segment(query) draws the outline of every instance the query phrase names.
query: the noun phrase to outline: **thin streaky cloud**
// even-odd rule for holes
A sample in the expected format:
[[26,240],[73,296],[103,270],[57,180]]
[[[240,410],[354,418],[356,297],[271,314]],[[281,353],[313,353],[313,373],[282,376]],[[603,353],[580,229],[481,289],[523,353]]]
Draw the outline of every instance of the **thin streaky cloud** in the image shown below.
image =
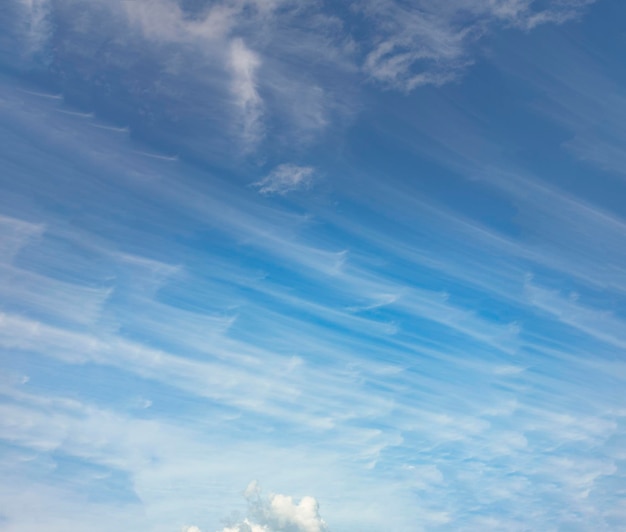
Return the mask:
[[403,2],[300,3],[289,0],[9,1],[0,14],[0,508],[0,528],[9,532],[55,532],[131,530],[154,532],[261,532],[508,530],[621,530],[626,524],[621,505],[626,438],[625,367],[624,184],[619,166],[624,72],[618,22],[626,14],[619,0]]
[[241,114],[242,128],[242,137],[246,143],[254,145],[262,134],[262,126],[263,102],[258,92],[256,78],[261,62],[257,55],[246,46],[242,39],[234,39],[230,46],[230,59],[233,79],[232,84],[232,92]]

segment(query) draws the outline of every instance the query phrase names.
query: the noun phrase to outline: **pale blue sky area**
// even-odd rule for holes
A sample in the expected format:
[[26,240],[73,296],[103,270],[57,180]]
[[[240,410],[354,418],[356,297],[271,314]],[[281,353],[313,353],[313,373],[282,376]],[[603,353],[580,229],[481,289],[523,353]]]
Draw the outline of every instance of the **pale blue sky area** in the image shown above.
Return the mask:
[[620,0],[359,0],[338,2],[275,0],[4,0],[0,15],[0,531],[285,532],[626,531],[626,4]]

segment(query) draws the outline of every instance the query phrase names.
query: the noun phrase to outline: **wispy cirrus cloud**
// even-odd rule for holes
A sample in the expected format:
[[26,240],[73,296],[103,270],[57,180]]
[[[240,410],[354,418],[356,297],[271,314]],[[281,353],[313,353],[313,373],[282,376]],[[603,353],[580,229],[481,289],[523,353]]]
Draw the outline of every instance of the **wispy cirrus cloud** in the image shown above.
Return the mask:
[[[34,286],[15,285],[15,301],[20,299],[31,314],[24,316],[11,307],[2,314],[0,341],[17,372],[21,361],[36,356],[40,366],[82,378],[59,384],[59,397],[42,405],[36,367],[28,366],[27,394],[5,391],[13,403],[3,410],[2,439],[31,453],[56,453],[121,473],[153,517],[155,531],[179,529],[182,521],[213,531],[224,508],[237,507],[227,491],[256,477],[286,493],[315,493],[337,526],[415,531],[455,525],[486,526],[466,508],[486,508],[510,499],[532,506],[536,491],[548,495],[556,483],[560,491],[554,506],[569,508],[585,493],[605,493],[603,486],[616,467],[606,442],[621,434],[618,414],[605,409],[611,398],[611,387],[596,390],[584,416],[572,416],[578,380],[571,382],[552,375],[593,376],[592,382],[604,382],[606,373],[581,365],[585,352],[570,352],[574,336],[559,329],[561,323],[599,327],[575,306],[559,311],[561,300],[541,291],[524,290],[527,270],[539,267],[541,256],[522,243],[407,195],[368,183],[389,232],[377,237],[381,218],[362,211],[347,253],[335,252],[352,226],[342,213],[317,211],[318,222],[339,227],[330,237],[317,233],[298,215],[261,199],[246,187],[236,196],[229,185],[210,180],[209,192],[196,185],[191,167],[145,157],[127,148],[118,133],[90,127],[90,118],[43,111],[59,102],[25,94],[34,122],[24,118],[31,143],[26,151],[16,150],[7,135],[3,147],[25,166],[38,159],[33,155],[53,140],[64,157],[51,178],[48,164],[41,170],[55,186],[29,189],[40,207],[22,212],[29,222],[6,216],[2,223],[7,261]],[[77,148],[92,135],[98,140],[98,168],[107,168],[107,188],[91,173],[80,201],[63,207],[73,216],[86,216],[78,228],[61,222],[53,206],[61,200],[60,176],[68,176],[68,160],[82,169],[91,151]],[[111,296],[96,300],[89,320],[64,321],[36,314],[40,297],[61,294],[87,308],[92,283]],[[63,394],[89,395],[103,379],[107,382],[133,381],[133,389],[120,388],[114,409],[69,401]],[[535,329],[556,332],[570,353],[556,362],[536,356],[539,347],[529,342]],[[270,515],[277,530],[312,515],[314,506],[281,499],[288,511]],[[561,197],[557,216],[559,234],[572,236],[570,211],[583,212],[580,205]],[[419,258],[429,257],[444,265],[435,281],[446,289],[419,287],[427,273]],[[520,525],[528,517],[509,505],[490,526],[494,530]],[[128,224],[122,214],[106,220],[106,238],[97,231],[112,206],[141,218],[141,224]],[[525,210],[556,204],[555,195],[539,187]],[[190,249],[184,238],[185,231],[211,235],[210,246]],[[248,260],[235,263],[220,239],[245,250]],[[293,489],[292,467],[318,480]],[[598,459],[575,465],[591,444],[603,450]],[[587,223],[595,219],[594,235],[610,221],[593,211]],[[568,447],[567,460],[555,466],[553,449]],[[539,527],[554,509],[542,507],[533,521]],[[8,192],[16,191],[31,174],[5,184]],[[511,180],[508,188],[516,194],[532,184]],[[181,414],[176,405],[191,404],[203,412]],[[29,531],[29,520],[11,512],[11,519]],[[269,522],[248,514],[248,525],[269,526]],[[472,307],[475,300],[491,302],[487,313]],[[550,314],[539,321],[527,309],[535,307]],[[498,258],[490,270],[479,266],[490,255]],[[137,414],[137,395],[152,405]],[[428,241],[407,233],[407,228],[432,235]],[[608,332],[614,336],[622,321],[614,316]],[[64,530],[53,510],[46,509],[57,530]],[[264,460],[248,464],[253,446]],[[207,513],[200,491],[210,497],[212,510]],[[71,276],[73,283],[53,283],[59,275]],[[73,120],[76,135],[60,135]],[[102,518],[109,508],[88,507]],[[608,333],[590,330],[591,342]],[[613,342],[604,347],[609,355],[620,347]],[[388,245],[383,256],[378,250],[384,236]],[[47,134],[49,116],[56,126]],[[572,481],[585,474],[585,484]],[[485,488],[476,496],[475,484]]]
[[[408,4],[402,1],[358,2],[347,12],[360,14],[358,19],[342,16],[318,3],[302,4],[289,1],[226,0],[212,4],[164,0],[138,2],[66,0],[52,3],[46,0],[11,0],[19,13],[19,25],[9,12],[2,26],[18,33],[28,54],[20,68],[40,70],[72,102],[100,115],[107,115],[131,129],[136,137],[168,146],[174,153],[191,151],[194,157],[233,150],[233,139],[245,155],[270,146],[269,137],[283,140],[272,145],[273,150],[312,143],[332,127],[337,127],[359,107],[359,82],[366,78],[384,87],[409,92],[421,85],[442,85],[458,78],[476,58],[476,43],[490,32],[508,28],[529,30],[543,23],[561,23],[579,15],[592,0],[551,1],[541,5],[529,0],[514,0]],[[208,124],[217,124],[224,133],[219,139],[209,133]]]
[[436,3],[423,1],[409,2],[390,0],[382,2],[365,0],[357,4],[375,25],[371,48],[366,54],[364,69],[374,80],[388,87],[408,91],[423,85],[441,85],[458,78],[475,59],[475,44],[493,30],[509,27],[528,30],[545,23],[562,23],[579,15],[585,6],[592,4],[595,0],[550,1],[540,5],[532,0],[479,0]]
[[242,136],[247,146],[252,147],[256,144],[262,134],[262,109],[263,103],[258,91],[256,78],[258,68],[260,64],[259,58],[249,49],[241,39],[236,39],[231,42],[230,58],[233,75],[233,85],[232,90],[240,109],[242,125]]
[[[193,4],[168,0],[129,2],[85,2],[81,0],[64,0],[60,2],[11,0],[17,13],[7,12],[1,25],[17,33],[28,53],[21,67],[25,70],[35,69],[46,74],[50,82],[60,86],[66,98],[100,115],[114,116],[137,135],[152,140],[158,127],[160,141],[194,150],[198,155],[209,146],[224,150],[235,140],[247,152],[254,151],[269,128],[290,129],[308,142],[329,125],[328,112],[342,108],[335,104],[338,93],[310,74],[301,62],[321,49],[329,50],[323,63],[338,71],[345,54],[331,43],[331,33],[335,31],[333,19],[315,11],[314,6],[302,6],[290,1],[262,2],[251,0],[228,0],[212,4],[201,3]],[[216,124],[224,131],[221,141],[208,135],[207,124]],[[312,15],[320,31],[311,32],[299,23]],[[107,79],[94,83],[95,72],[103,73],[102,66],[106,66]],[[59,78],[55,65],[65,64],[63,76]],[[174,129],[186,135],[166,135],[164,131]],[[276,33],[274,28],[289,26],[289,32]],[[46,62],[32,60],[33,55],[46,56]],[[194,146],[203,137],[203,148]],[[270,96],[263,104],[262,92]],[[271,59],[265,67],[265,55]]]
[[[524,172],[480,128],[499,119],[495,98],[486,102],[492,114],[476,112],[477,104],[453,106],[467,113],[463,120],[422,103],[423,93],[390,96],[393,105],[372,100],[376,124],[360,123],[348,140],[308,155],[264,153],[276,133],[291,141],[288,115],[301,131],[322,130],[334,121],[327,99],[335,94],[324,72],[339,72],[355,81],[366,56],[382,45],[371,66],[388,68],[384,84],[408,92],[412,74],[459,76],[475,42],[498,27],[534,28],[528,16],[538,4],[511,2],[424,4],[421,20],[405,16],[420,31],[370,25],[365,32],[354,12],[324,13],[322,3],[172,2],[89,3],[61,0],[53,4],[60,24],[49,90],[22,90],[0,77],[0,185],[0,360],[0,501],[8,530],[36,532],[44,519],[51,532],[81,530],[216,531],[225,508],[242,509],[225,530],[244,532],[348,530],[370,531],[515,530],[584,527],[607,531],[624,522],[619,512],[625,439],[623,270],[623,218]],[[148,134],[180,136],[204,150],[217,137],[264,160],[220,166],[191,160]],[[426,165],[424,154],[434,142],[406,155],[395,135],[379,138],[378,129],[400,130],[412,147],[421,137],[393,116],[393,109],[439,142]],[[239,490],[252,478],[289,496],[248,491],[251,508],[242,507]],[[565,8],[543,15],[555,23],[577,14],[575,3],[545,4]],[[323,172],[333,190],[299,195]],[[289,201],[272,201],[258,195],[289,195]],[[315,166],[279,163],[285,161],[315,161]],[[513,113],[506,131],[523,121]],[[470,29],[456,39],[449,28]]]
[[23,34],[25,38],[26,45],[24,50],[26,57],[31,58],[45,49],[52,34],[52,3],[48,0],[22,0],[19,2],[21,9],[20,18]]
[[265,195],[284,195],[290,192],[300,189],[305,189],[310,187],[315,177],[315,168],[307,166],[300,166],[293,164],[281,164],[275,168],[265,177],[253,184],[254,187],[258,188],[259,193]]

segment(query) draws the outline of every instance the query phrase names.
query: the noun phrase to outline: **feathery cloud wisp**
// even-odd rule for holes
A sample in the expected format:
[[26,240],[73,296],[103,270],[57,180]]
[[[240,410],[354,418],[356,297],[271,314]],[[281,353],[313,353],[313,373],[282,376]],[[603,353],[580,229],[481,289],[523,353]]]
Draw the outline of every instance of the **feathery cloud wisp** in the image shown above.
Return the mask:
[[560,24],[580,14],[583,8],[596,0],[574,0],[550,1],[539,7],[531,0],[472,0],[438,3],[421,0],[413,3],[390,0],[383,1],[365,0],[358,4],[369,21],[374,23],[375,30],[364,63],[364,71],[374,80],[388,87],[409,92],[420,85],[441,85],[456,79],[473,61],[472,47],[477,41],[498,27],[507,27],[529,30],[546,23]]
[[262,134],[262,109],[263,103],[257,89],[256,77],[257,71],[261,63],[257,55],[246,46],[242,39],[238,38],[231,43],[230,56],[230,65],[233,77],[232,92],[241,115],[241,135],[248,146],[254,146]]
[[265,177],[252,185],[258,188],[259,193],[266,195],[284,195],[290,192],[298,189],[310,187],[315,176],[315,172],[314,168],[306,166],[299,166],[292,164],[280,164]]

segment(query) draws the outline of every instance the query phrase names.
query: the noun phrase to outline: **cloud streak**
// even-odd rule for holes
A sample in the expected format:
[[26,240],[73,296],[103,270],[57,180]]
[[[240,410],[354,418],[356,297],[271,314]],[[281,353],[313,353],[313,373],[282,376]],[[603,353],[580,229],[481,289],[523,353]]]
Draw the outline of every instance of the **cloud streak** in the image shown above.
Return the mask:
[[232,92],[242,115],[242,136],[247,144],[253,146],[262,134],[262,115],[263,103],[257,89],[256,74],[260,64],[258,57],[246,47],[242,39],[234,39],[230,46],[230,57],[233,80]]
[[[611,530],[623,526],[619,508],[626,437],[624,390],[624,217],[618,180],[597,172],[594,188],[566,187],[576,163],[542,115],[528,113],[526,95],[549,106],[559,92],[537,96],[532,76],[516,91],[506,87],[508,70],[477,69],[477,77],[458,87],[445,79],[460,79],[478,44],[503,30],[515,42],[542,47],[564,28],[529,31],[541,22],[562,22],[585,11],[584,3],[489,2],[405,3],[359,4],[357,9],[285,2],[94,2],[60,0],[53,4],[53,60],[48,69],[33,59],[0,76],[0,318],[0,502],[7,531],[34,532],[44,519],[50,531],[96,530],[297,532],[573,529]],[[348,131],[332,129],[351,113],[341,106],[355,94],[367,104]],[[253,483],[242,500],[240,490],[253,477],[279,494],[265,494]],[[492,51],[516,66],[517,45]],[[565,123],[588,125],[588,113],[578,120],[569,105]]]

